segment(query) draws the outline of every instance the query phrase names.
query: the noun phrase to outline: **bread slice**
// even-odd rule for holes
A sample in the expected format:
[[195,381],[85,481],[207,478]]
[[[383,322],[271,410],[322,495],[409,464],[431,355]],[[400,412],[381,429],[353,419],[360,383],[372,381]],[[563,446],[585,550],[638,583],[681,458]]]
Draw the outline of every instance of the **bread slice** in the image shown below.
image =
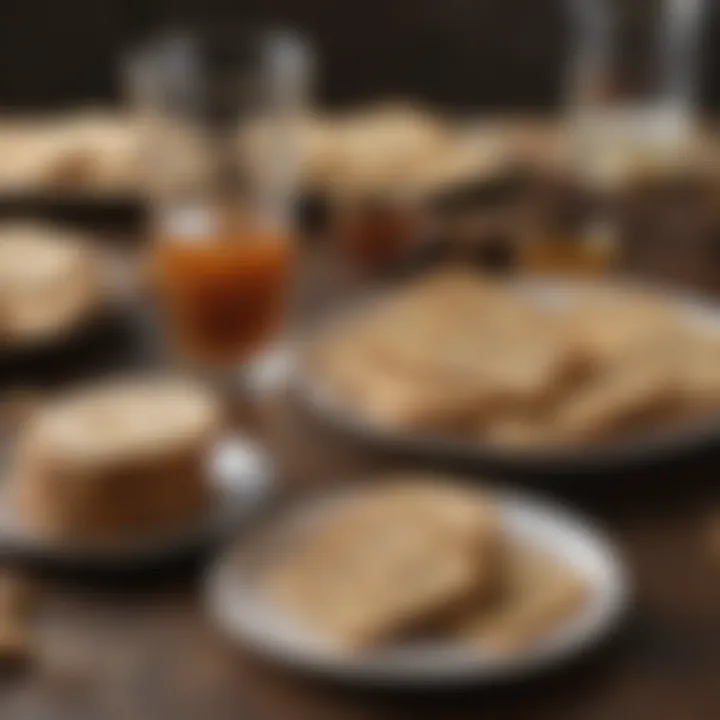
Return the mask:
[[384,486],[370,488],[346,500],[315,527],[270,570],[267,580],[268,592],[277,605],[311,630],[345,648],[355,649],[384,643],[428,622],[471,594],[479,594],[493,583],[494,564],[492,560],[499,532],[495,510],[482,494],[452,485],[442,485],[426,480],[389,478]]
[[676,372],[671,364],[659,358],[655,365],[637,359],[623,363],[596,378],[571,396],[560,407],[555,418],[548,421],[549,435],[565,442],[589,442],[602,440],[625,432],[656,427],[677,415],[679,404],[679,386]]
[[422,279],[354,323],[324,338],[316,366],[342,401],[359,408],[370,419],[392,427],[474,434],[478,425],[498,412],[543,406],[585,372],[589,363],[582,349],[566,331],[565,319],[547,309],[536,307],[502,285],[461,270],[447,270]]
[[685,409],[690,416],[700,416],[720,412],[720,334],[697,330],[682,339],[678,344],[676,357],[681,397]]
[[75,325],[102,302],[105,290],[99,259],[83,235],[47,225],[28,223],[10,223],[0,227],[0,339],[9,342],[22,342],[59,334]]
[[573,616],[582,606],[587,596],[587,587],[578,574],[562,562],[543,551],[516,543],[508,546],[507,553],[502,564],[505,574],[504,584],[495,598],[489,603],[483,598],[475,600],[456,615],[451,625],[453,635],[461,642],[501,652],[521,651]]
[[647,292],[621,290],[608,288],[590,293],[579,301],[570,313],[569,330],[599,366],[617,362],[637,349],[673,336],[685,326],[685,320],[673,305],[661,296]]

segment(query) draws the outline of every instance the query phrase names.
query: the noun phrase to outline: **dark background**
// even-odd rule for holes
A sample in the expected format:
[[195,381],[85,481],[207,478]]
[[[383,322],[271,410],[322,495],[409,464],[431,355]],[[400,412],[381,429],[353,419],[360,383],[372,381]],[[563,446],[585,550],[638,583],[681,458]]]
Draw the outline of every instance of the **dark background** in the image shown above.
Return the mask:
[[[318,93],[327,104],[342,104],[395,94],[426,99],[432,103],[470,108],[552,108],[562,97],[562,68],[568,45],[563,0],[0,0],[0,106],[5,108],[56,107],[88,100],[111,100],[119,96],[117,61],[123,50],[152,31],[173,22],[248,20],[271,21],[302,28],[314,43],[323,62]],[[720,108],[720,53],[713,45],[713,35],[720,30],[720,14],[716,0],[708,0],[714,7],[706,24],[701,79],[701,99],[707,109]],[[623,0],[641,11],[647,0]]]

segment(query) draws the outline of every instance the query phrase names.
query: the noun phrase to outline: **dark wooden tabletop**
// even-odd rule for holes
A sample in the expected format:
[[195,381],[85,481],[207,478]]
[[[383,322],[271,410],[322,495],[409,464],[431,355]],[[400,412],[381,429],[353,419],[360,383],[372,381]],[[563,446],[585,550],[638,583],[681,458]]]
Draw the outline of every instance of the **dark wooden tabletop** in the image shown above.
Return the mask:
[[[720,529],[714,544],[709,529],[720,508],[716,479],[720,464],[720,448],[702,454],[620,474],[586,477],[509,480],[543,487],[590,513],[610,532],[625,555],[634,581],[635,605],[618,635],[603,647],[566,668],[521,684],[420,692],[352,688],[292,673],[259,659],[220,635],[202,611],[202,564],[199,560],[133,579],[43,578],[36,621],[36,658],[24,672],[0,675],[0,719],[5,720],[164,720],[241,718],[245,720],[379,720],[383,718],[471,718],[552,720],[710,720],[720,715]],[[357,446],[309,418],[281,391],[266,399],[242,424],[263,439],[276,462],[284,492],[291,494],[326,487],[346,477],[384,467],[413,464],[411,459],[385,456]],[[334,309],[334,300],[344,285],[343,276],[329,264],[308,274],[298,294],[298,316],[315,316]]]

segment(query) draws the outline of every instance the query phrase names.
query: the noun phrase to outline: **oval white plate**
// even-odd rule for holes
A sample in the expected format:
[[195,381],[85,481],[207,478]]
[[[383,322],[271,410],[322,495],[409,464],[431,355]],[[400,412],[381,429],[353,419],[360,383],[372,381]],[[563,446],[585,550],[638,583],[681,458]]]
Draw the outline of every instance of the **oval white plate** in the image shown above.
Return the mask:
[[[320,374],[311,369],[305,359],[315,339],[311,338],[299,352],[289,386],[303,406],[327,424],[353,438],[385,450],[414,456],[461,462],[478,468],[501,472],[566,476],[587,471],[608,471],[639,463],[662,459],[704,447],[720,439],[720,417],[710,419],[646,433],[641,432],[606,442],[567,448],[508,447],[481,441],[472,442],[447,436],[425,434],[385,428],[357,413],[330,390]],[[517,291],[537,304],[561,307],[576,300],[583,292],[593,292],[600,284],[592,281],[528,278],[517,281]],[[672,294],[665,291],[670,300],[687,318],[689,323],[709,332],[720,332],[720,307],[693,295]],[[354,315],[364,312],[364,306],[336,319],[319,334],[331,333],[336,323],[351,322]],[[611,283],[622,289],[653,287],[619,280]],[[385,295],[381,295],[370,304],[381,303]]]
[[241,437],[229,436],[220,441],[214,449],[208,461],[208,478],[211,485],[212,498],[205,512],[193,524],[171,531],[129,539],[88,544],[62,543],[41,537],[20,525],[14,517],[8,504],[0,493],[0,557],[49,565],[109,569],[116,567],[134,567],[166,561],[227,537],[241,524],[252,517],[270,496],[273,486],[272,470],[266,456],[257,445]]
[[273,558],[297,536],[308,521],[350,497],[347,490],[304,503],[248,538],[218,561],[207,578],[207,600],[210,613],[223,630],[272,660],[297,668],[351,681],[388,684],[437,684],[472,681],[482,682],[516,678],[550,667],[577,654],[595,644],[613,630],[627,604],[629,592],[625,570],[612,544],[587,521],[556,504],[527,495],[503,490],[494,493],[500,508],[505,530],[509,536],[542,549],[567,563],[584,579],[590,590],[588,600],[580,611],[527,651],[501,657],[444,643],[428,643],[401,646],[355,654],[344,652],[309,634],[295,624],[262,594],[258,580]]

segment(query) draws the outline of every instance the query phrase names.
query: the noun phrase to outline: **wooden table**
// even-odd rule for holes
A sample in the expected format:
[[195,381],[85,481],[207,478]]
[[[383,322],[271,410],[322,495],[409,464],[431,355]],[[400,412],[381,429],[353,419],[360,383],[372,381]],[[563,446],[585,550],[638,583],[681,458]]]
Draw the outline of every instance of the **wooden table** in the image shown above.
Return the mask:
[[[530,720],[708,720],[720,717],[720,550],[707,543],[706,524],[719,505],[716,476],[720,467],[720,451],[707,451],[702,457],[682,458],[670,465],[633,471],[623,475],[566,479],[561,486],[549,479],[553,493],[566,497],[605,524],[624,552],[635,580],[636,606],[617,638],[571,667],[522,685],[418,693],[355,689],[295,675],[257,659],[219,635],[203,614],[200,593],[201,565],[195,562],[134,581],[45,580],[37,622],[38,658],[29,671],[0,678],[0,719],[5,720],[164,720],[241,718],[245,720],[379,720],[383,718],[526,718]],[[384,457],[357,447],[313,422],[282,393],[268,400],[252,424],[273,453],[288,494],[333,484],[342,478],[378,468],[411,464],[408,459]],[[299,315],[313,316],[330,307],[345,281],[324,267],[309,276],[299,295]],[[327,281],[318,284],[317,272]]]

